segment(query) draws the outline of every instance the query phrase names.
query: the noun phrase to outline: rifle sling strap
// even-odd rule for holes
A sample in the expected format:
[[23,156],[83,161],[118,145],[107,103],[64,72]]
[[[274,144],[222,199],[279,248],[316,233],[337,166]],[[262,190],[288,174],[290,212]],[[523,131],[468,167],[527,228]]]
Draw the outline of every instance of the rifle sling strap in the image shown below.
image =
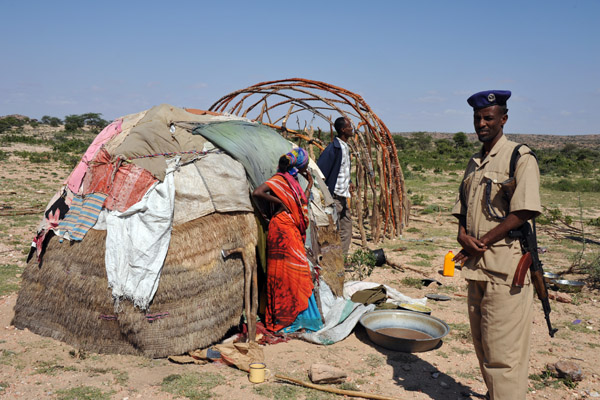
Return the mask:
[[[488,180],[486,183],[486,188],[485,192],[487,209],[489,214],[494,218],[501,220],[503,220],[507,217],[499,216],[491,206],[491,184],[492,182]],[[513,178],[515,174],[517,162],[520,156],[519,151],[523,144],[518,144],[513,150],[510,161],[509,168],[509,180]],[[533,151],[529,150],[529,153],[533,155],[537,159],[536,155]],[[511,199],[507,199],[509,203]]]

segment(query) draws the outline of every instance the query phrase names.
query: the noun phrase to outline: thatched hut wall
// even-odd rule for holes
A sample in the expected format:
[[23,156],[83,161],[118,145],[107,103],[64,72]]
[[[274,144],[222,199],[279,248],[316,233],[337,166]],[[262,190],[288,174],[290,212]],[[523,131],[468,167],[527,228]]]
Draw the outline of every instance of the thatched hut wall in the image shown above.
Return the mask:
[[12,323],[19,328],[27,328],[38,334],[55,338],[87,351],[103,353],[139,354],[151,357],[163,357],[205,347],[221,339],[230,328],[238,324],[243,311],[244,279],[244,267],[241,255],[236,254],[224,259],[220,249],[243,248],[248,262],[255,262],[255,248],[257,240],[257,228],[253,213],[240,212],[224,214],[214,213],[174,227],[167,257],[164,264],[158,289],[149,309],[145,312],[133,307],[130,301],[121,301],[115,311],[112,293],[108,286],[104,261],[106,231],[90,230],[82,242],[59,241],[57,237],[50,238],[41,266],[33,259],[25,269]]

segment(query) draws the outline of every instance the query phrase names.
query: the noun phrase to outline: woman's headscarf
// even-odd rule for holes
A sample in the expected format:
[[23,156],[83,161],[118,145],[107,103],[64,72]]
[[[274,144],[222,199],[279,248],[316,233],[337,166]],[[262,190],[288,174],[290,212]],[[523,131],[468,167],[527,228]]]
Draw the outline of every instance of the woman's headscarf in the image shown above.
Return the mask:
[[289,165],[287,171],[277,171],[280,172],[287,172],[293,176],[297,175],[298,171],[304,168],[308,165],[309,159],[307,151],[300,147],[296,147],[298,148],[294,148],[289,152],[284,155],[289,161]]

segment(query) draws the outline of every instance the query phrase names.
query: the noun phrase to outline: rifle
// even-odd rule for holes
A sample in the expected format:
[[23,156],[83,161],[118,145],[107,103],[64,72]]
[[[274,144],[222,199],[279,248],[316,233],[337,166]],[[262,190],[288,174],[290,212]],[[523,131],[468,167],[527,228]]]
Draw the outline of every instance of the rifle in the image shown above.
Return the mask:
[[551,310],[548,298],[548,290],[546,281],[544,281],[542,264],[538,256],[537,240],[535,230],[535,221],[533,221],[534,225],[533,231],[531,225],[526,221],[519,229],[510,231],[508,236],[512,238],[518,238],[520,242],[523,255],[519,261],[513,280],[512,285],[516,287],[523,287],[527,270],[531,270],[531,279],[538,297],[542,304],[547,324],[550,337],[554,336],[558,329],[552,327],[550,319],[550,314]]

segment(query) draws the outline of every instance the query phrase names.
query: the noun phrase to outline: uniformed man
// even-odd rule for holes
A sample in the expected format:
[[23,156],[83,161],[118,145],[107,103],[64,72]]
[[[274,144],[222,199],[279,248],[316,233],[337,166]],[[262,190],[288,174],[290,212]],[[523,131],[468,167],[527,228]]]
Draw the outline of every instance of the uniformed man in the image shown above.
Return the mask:
[[451,213],[459,219],[458,240],[463,249],[453,258],[457,263],[464,263],[462,273],[468,283],[468,309],[475,350],[490,399],[525,399],[528,387],[529,348],[532,318],[533,289],[528,275],[522,288],[513,287],[512,282],[515,271],[522,254],[519,240],[508,237],[508,232],[518,227],[541,212],[539,188],[539,170],[535,156],[525,145],[517,149],[514,175],[511,179],[510,167],[513,151],[518,144],[507,139],[503,133],[503,128],[508,119],[506,102],[511,95],[511,91],[489,90],[473,94],[467,101],[473,109],[474,129],[483,148],[469,160],[459,191],[459,196]]

